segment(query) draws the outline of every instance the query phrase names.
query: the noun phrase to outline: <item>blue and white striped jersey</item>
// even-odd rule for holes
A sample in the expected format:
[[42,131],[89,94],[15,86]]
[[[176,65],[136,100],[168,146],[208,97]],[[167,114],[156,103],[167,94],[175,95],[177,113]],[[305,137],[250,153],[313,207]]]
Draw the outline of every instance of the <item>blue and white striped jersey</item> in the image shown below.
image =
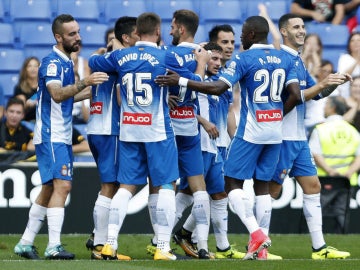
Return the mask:
[[36,123],[34,129],[34,144],[39,144],[43,142],[62,142],[69,145],[72,145],[72,111],[74,98],[72,97],[60,103],[56,103],[51,97],[50,93],[47,88],[47,85],[51,83],[57,83],[64,87],[75,83],[75,79],[72,60],[54,46],[52,52],[47,56],[42,59],[39,71],[39,85],[37,93],[37,98],[38,102],[36,110]]
[[239,81],[241,90],[240,122],[235,136],[242,138],[249,142],[257,144],[277,144],[282,142],[282,129],[283,111],[282,92],[286,85],[294,82],[298,82],[292,60],[283,51],[275,49],[272,45],[254,44],[249,50],[239,53],[234,56],[225,72],[221,75],[219,79],[227,83],[230,87]]

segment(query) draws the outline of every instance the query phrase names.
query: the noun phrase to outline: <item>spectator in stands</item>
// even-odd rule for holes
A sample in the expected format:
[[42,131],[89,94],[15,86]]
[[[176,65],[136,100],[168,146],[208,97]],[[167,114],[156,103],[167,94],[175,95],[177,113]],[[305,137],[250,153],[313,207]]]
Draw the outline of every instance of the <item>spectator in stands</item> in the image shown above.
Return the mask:
[[358,25],[358,21],[356,13],[357,13],[358,8],[360,5],[360,0],[344,0],[345,4],[345,9],[346,23],[349,29],[350,33],[352,32],[354,28]]
[[350,108],[344,115],[343,118],[354,126],[360,133],[360,76],[355,76],[357,77],[353,77],[353,80],[350,86],[350,97],[347,98],[347,103]]
[[[90,75],[91,71],[88,65],[88,60],[84,57],[81,54],[82,43],[81,45],[80,43],[80,50],[71,54],[71,57],[74,62],[74,66],[75,76],[76,81],[83,79],[85,77]],[[74,103],[72,114],[73,116],[73,124],[86,124],[89,118],[90,108],[90,103],[89,99],[84,99],[84,100]],[[88,90],[90,93],[90,86]]]
[[0,123],[3,119],[4,111],[4,104],[5,98],[3,93],[3,89],[0,85]]
[[[360,32],[355,32],[350,34],[347,44],[347,53],[340,55],[338,63],[337,71],[340,73],[347,73],[354,77],[360,75]],[[339,94],[346,98],[348,98],[350,94],[350,83],[348,82],[337,88]]]
[[20,71],[19,80],[18,84],[14,88],[14,97],[21,99],[25,105],[25,114],[24,121],[35,121],[36,109],[37,100],[36,95],[37,90],[38,86],[38,73],[40,62],[37,57],[31,56],[33,57],[26,58],[24,62]]
[[[305,103],[306,108],[305,117],[305,124],[307,135],[307,137],[309,137],[315,125],[321,123],[325,121],[324,113],[324,108],[327,97],[321,99],[314,101],[316,100],[310,100]],[[320,82],[326,78],[329,74],[334,73],[334,69],[333,65],[329,60],[323,59],[321,62],[320,68],[315,79],[318,82]],[[335,90],[332,95],[337,95]]]
[[[357,186],[358,172],[360,168],[360,135],[358,131],[342,117],[348,109],[345,98],[339,96],[331,96],[327,99],[324,111],[326,118],[326,122],[316,126],[310,138],[309,145],[317,166],[317,170],[319,177],[343,177],[348,178],[353,186]],[[345,222],[346,204],[344,200],[348,201],[349,189],[341,189],[330,192],[322,192],[321,197],[321,203],[323,208],[323,212],[329,211],[337,216],[337,221],[341,232],[344,231]]]
[[301,57],[304,63],[310,74],[314,78],[316,78],[318,74],[321,65],[323,46],[321,39],[319,35],[312,33],[314,34],[309,34],[305,37],[303,49],[301,53]]
[[5,114],[6,120],[0,123],[0,150],[28,151],[34,151],[35,149],[34,145],[32,141],[33,136],[33,132],[21,123],[25,115],[25,107],[24,102],[20,99],[14,97],[8,100],[6,107]]
[[335,24],[337,25],[342,23],[344,19],[345,15],[345,9],[344,0],[332,0],[334,1],[328,0],[321,1],[303,0],[293,0],[291,6],[290,12],[302,17],[305,22],[313,20],[317,22],[325,22]]
[[75,127],[77,126],[73,126],[72,143],[72,149],[74,154],[88,152],[90,152],[90,148],[88,142],[82,133]]

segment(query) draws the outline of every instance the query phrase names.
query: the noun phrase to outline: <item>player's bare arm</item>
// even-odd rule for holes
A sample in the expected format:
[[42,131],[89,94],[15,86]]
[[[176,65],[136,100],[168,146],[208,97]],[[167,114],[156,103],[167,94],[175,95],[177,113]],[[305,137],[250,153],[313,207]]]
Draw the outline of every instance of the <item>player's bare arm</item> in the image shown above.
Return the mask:
[[53,100],[58,103],[59,103],[69,98],[74,96],[79,93],[87,87],[93,85],[97,85],[102,83],[108,80],[109,76],[106,73],[102,72],[95,72],[90,75],[81,80],[80,80],[74,84],[63,87],[61,87],[61,85],[57,83],[50,83],[47,87]]
[[337,73],[333,73],[328,75],[325,79],[320,82],[312,87],[307,89],[304,91],[304,95],[305,101],[307,101],[313,98],[319,94],[323,97],[329,96],[337,87],[338,86],[349,81],[352,81],[352,76],[346,73],[344,74]]
[[200,82],[186,79],[186,78],[181,77],[175,72],[171,70],[167,70],[167,75],[159,75],[155,80],[156,83],[163,86],[174,86],[178,85],[182,86],[186,86],[192,89],[193,90],[206,94],[216,95],[220,95],[226,91],[229,87],[226,83],[220,80],[211,82]]

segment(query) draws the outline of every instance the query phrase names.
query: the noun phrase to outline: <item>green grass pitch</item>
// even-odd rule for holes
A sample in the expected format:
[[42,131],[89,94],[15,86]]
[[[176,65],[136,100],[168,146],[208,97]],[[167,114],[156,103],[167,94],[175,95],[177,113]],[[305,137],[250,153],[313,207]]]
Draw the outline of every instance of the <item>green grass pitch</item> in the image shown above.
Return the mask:
[[[360,269],[360,235],[355,234],[347,235],[330,234],[324,235],[328,245],[334,246],[339,249],[349,251],[351,255],[350,259],[342,260],[335,260],[317,261],[311,260],[311,242],[308,234],[281,234],[271,235],[272,243],[272,247],[268,250],[272,253],[283,256],[284,260],[280,261],[264,261],[218,260],[204,261],[193,259],[189,260],[169,261],[153,261],[151,256],[146,253],[146,245],[150,242],[151,235],[141,234],[128,235],[120,234],[119,239],[119,252],[130,256],[134,259],[128,262],[122,261],[96,261],[90,260],[90,252],[85,247],[85,243],[87,239],[88,235],[80,234],[68,234],[62,236],[62,241],[66,249],[76,254],[76,260],[72,261],[50,261],[46,260],[36,261],[30,261],[19,257],[12,252],[21,235],[0,235],[0,270],[37,270],[41,269],[62,270],[86,270],[95,269],[100,270],[115,269],[128,270],[161,269],[187,270],[198,269],[214,270],[245,269],[268,270],[295,270],[300,269],[323,270],[351,270]],[[237,250],[244,251],[249,236],[244,234],[238,235],[230,233],[229,238],[230,243],[236,245]],[[47,242],[47,235],[42,235],[37,236],[35,243],[38,249],[40,255],[42,258]],[[214,237],[211,233],[209,237],[209,246],[210,250],[215,250],[215,244]],[[175,253],[183,254],[181,249],[172,243],[172,248],[176,248]]]

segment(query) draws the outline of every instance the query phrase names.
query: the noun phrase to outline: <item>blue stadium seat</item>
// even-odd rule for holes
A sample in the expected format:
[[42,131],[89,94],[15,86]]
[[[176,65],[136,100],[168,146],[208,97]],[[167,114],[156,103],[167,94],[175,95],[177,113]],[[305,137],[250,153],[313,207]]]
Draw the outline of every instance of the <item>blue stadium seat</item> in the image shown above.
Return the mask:
[[104,47],[104,37],[105,33],[109,27],[108,26],[104,24],[94,23],[89,22],[87,23],[81,23],[80,21],[80,29],[81,29],[80,33],[82,40],[82,45],[85,46],[89,47],[93,47],[96,49],[99,47]]
[[284,0],[273,0],[269,1],[257,0],[247,0],[247,9],[246,13],[247,17],[257,15],[259,15],[259,11],[258,6],[261,2],[262,3],[267,7],[267,11],[271,19],[275,22],[279,20],[281,16],[287,13],[289,13],[290,9],[290,1]]
[[39,47],[40,46],[45,46],[49,49],[51,48],[50,46],[55,44],[56,42],[52,32],[51,23],[41,22],[37,22],[39,23],[31,23],[21,24],[19,27],[19,41],[21,45],[21,46],[26,47],[35,46]]
[[18,83],[19,77],[19,72],[15,73],[5,74],[1,73],[0,76],[0,86],[3,90],[3,92],[4,96],[9,97],[13,96],[14,92],[14,88],[17,83]]
[[206,31],[206,29],[204,25],[199,25],[195,36],[194,41],[195,43],[199,43],[208,41],[209,37],[208,39],[208,31]]
[[162,38],[164,45],[171,45],[172,40],[172,36],[170,35],[171,27],[171,22],[167,21],[162,21],[161,28],[162,34]]
[[12,25],[7,23],[0,23],[0,47],[10,48],[14,48],[15,37],[14,34],[14,30]]
[[333,64],[335,71],[337,68],[338,64],[338,60],[341,54],[342,54],[346,53],[346,49],[345,47],[343,48],[324,48],[322,58],[325,59],[329,60]]
[[5,11],[4,3],[3,0],[0,0],[0,22],[7,22]]
[[307,23],[306,26],[307,34],[314,33],[318,34],[321,38],[324,47],[339,48],[344,48],[347,46],[347,42],[349,35],[349,31],[347,26],[345,25],[335,25],[327,23]]
[[20,71],[23,62],[25,58],[24,56],[24,52],[22,50],[1,48],[0,51],[0,72],[7,73],[15,73]]
[[46,21],[51,22],[53,18],[53,12],[51,4],[49,0],[18,0],[14,1],[9,1],[9,15],[11,21]]
[[27,58],[28,57],[34,56],[38,58],[40,61],[52,51],[52,46],[42,47],[30,46],[32,47],[27,47],[23,49],[25,57]]
[[66,13],[67,14],[71,14],[78,22],[84,21],[101,22],[100,15],[99,1],[97,0],[58,0],[57,3],[57,15]]
[[103,14],[105,22],[105,23],[109,24],[113,24],[119,17],[126,16],[136,16],[136,17],[141,14],[141,13],[150,11],[151,5],[150,1],[142,0],[107,0],[105,1],[104,2]]
[[237,0],[199,0],[200,2],[199,12],[199,16],[202,22],[205,23],[215,22],[216,23],[243,23],[246,17],[246,2],[241,1]]
[[162,21],[171,21],[174,11],[181,9],[186,9],[191,10],[198,14],[199,12],[199,6],[198,1],[190,0],[153,0],[151,10],[157,14],[161,17]]

